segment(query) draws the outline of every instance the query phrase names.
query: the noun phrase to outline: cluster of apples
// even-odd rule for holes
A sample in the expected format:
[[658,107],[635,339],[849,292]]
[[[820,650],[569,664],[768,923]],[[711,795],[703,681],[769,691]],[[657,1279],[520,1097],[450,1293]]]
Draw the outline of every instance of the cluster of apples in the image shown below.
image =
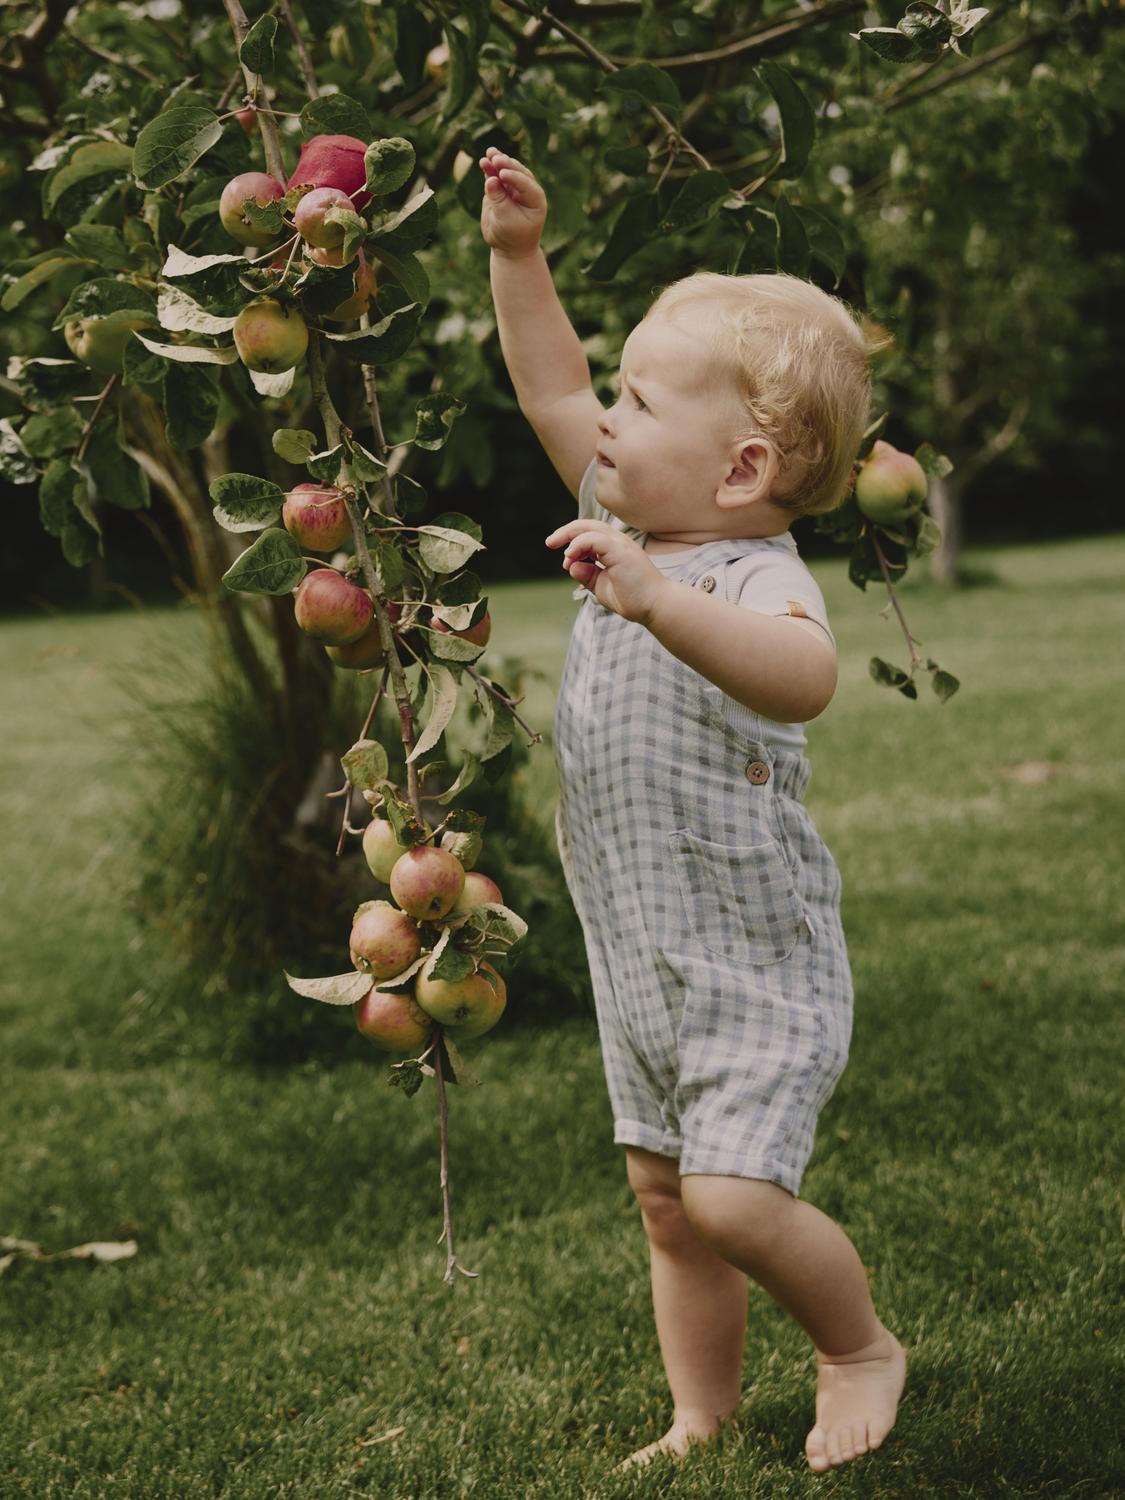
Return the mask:
[[878,524],[893,524],[907,519],[920,510],[926,498],[928,487],[927,476],[916,458],[895,448],[882,439],[876,441],[860,469],[855,486],[856,502],[862,513]]
[[[341,571],[328,566],[309,571],[294,591],[295,622],[306,634],[323,643],[330,658],[340,667],[363,671],[382,665],[385,659],[371,592],[349,580]],[[330,485],[303,482],[287,493],[282,509],[283,526],[305,549],[332,553],[352,540],[351,523],[341,489]],[[492,624],[488,610],[469,630],[451,632],[473,644],[488,645]],[[391,600],[386,608],[392,628],[400,622],[403,606]],[[432,627],[445,633],[450,627],[434,619]],[[415,650],[422,645],[415,637]]]
[[422,923],[461,915],[486,902],[503,903],[499,889],[489,877],[472,868],[477,854],[457,856],[447,847],[448,833],[439,844],[400,845],[389,820],[375,816],[364,833],[363,847],[368,866],[377,879],[390,886],[393,902],[382,900],[364,903],[356,912],[349,940],[350,957],[357,970],[370,975],[375,983],[355,1008],[356,1028],[384,1051],[403,1052],[423,1044],[436,1020],[454,1042],[479,1038],[497,1024],[506,1006],[506,985],[501,975],[485,960],[477,971],[458,981],[434,979],[432,955],[417,973],[412,989],[397,992],[379,988],[415,964],[422,955]]
[[[310,188],[299,199],[293,213],[293,226],[301,237],[304,257],[315,264],[342,267],[344,229],[325,220],[332,207],[360,210],[371,201],[366,188],[365,142],[347,135],[318,135],[303,144],[296,167],[285,185],[266,172],[241,173],[227,183],[220,197],[219,216],[226,233],[243,246],[263,248],[278,239],[277,231],[260,229],[249,222],[244,210],[250,201],[263,208],[298,186]],[[243,307],[233,326],[234,343],[242,361],[250,370],[277,375],[293,367],[306,353],[309,331],[299,309],[264,296]],[[330,321],[345,322],[362,315],[378,287],[374,273],[360,248],[351,257],[356,263],[353,294],[324,316]],[[285,257],[272,261],[272,269],[285,270]]]

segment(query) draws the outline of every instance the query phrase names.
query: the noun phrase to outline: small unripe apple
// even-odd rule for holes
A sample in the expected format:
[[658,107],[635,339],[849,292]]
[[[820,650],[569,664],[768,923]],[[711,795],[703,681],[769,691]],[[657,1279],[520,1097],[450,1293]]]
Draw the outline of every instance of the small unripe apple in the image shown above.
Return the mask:
[[377,288],[374,271],[368,263],[361,248],[359,252],[358,265],[354,279],[355,289],[353,295],[323,316],[329,321],[342,322],[357,318],[367,311],[371,299]]
[[366,170],[365,155],[367,143],[355,137],[336,134],[324,134],[313,137],[302,145],[296,168],[289,178],[287,186],[307,185],[336,188],[347,194],[358,212],[372,200],[366,189]]
[[415,982],[415,999],[424,1012],[443,1025],[449,1037],[456,1042],[475,1039],[494,1027],[504,1012],[507,997],[505,981],[492,965],[483,960],[478,971],[458,981],[434,980],[431,972],[436,961],[432,956],[423,966]]
[[914,457],[898,450],[884,440],[877,440],[861,468],[855,484],[855,494],[858,507],[870,519],[881,524],[890,524],[907,519],[920,509],[925,500],[928,486],[925,472]]
[[419,920],[434,920],[448,915],[464,886],[466,871],[454,855],[436,846],[423,844],[415,846],[402,855],[391,870],[389,882],[393,898],[403,910]]
[[479,871],[467,871],[462,892],[452,908],[455,914],[467,912],[484,903],[503,903],[499,888],[494,881]]
[[373,603],[366,591],[353,584],[334,568],[323,568],[310,571],[295,589],[295,615],[298,626],[312,638],[331,645],[345,645],[361,637],[369,627],[373,612]]
[[388,884],[395,864],[411,847],[398,842],[393,826],[389,819],[375,816],[364,832],[362,842],[363,852],[372,874],[382,883]]
[[284,195],[284,187],[274,178],[262,172],[250,172],[237,175],[227,183],[220,197],[219,216],[226,232],[241,245],[263,247],[278,239],[280,231],[254,228],[243,217],[243,205],[250,199],[262,207]]
[[345,238],[343,226],[324,221],[328,210],[338,207],[350,210],[354,207],[349,196],[338,188],[332,187],[315,188],[302,197],[294,210],[293,219],[295,227],[307,243],[317,248],[334,248],[340,246]]
[[333,552],[344,545],[352,536],[351,523],[342,494],[338,487],[311,483],[301,483],[288,492],[282,508],[282,521],[285,528],[305,548],[316,551]]
[[382,1050],[389,1052],[407,1052],[421,1045],[432,1032],[432,1019],[424,1012],[410,993],[381,991],[374,985],[355,1007],[356,1025],[359,1032]]
[[234,342],[240,358],[248,369],[264,373],[281,373],[292,368],[306,353],[308,342],[308,328],[296,308],[283,306],[273,298],[263,298],[249,304],[238,314],[233,327]]
[[140,318],[114,322],[93,317],[70,320],[63,327],[64,340],[73,355],[90,369],[102,374],[121,374],[125,350],[133,340],[133,330],[144,330],[152,326],[151,320]]
[[456,637],[474,644],[483,646],[487,645],[490,638],[491,628],[491,621],[490,612],[486,609],[485,613],[477,623],[469,629],[464,631],[453,631],[443,622],[435,618],[432,622],[435,629],[445,633],[451,633]]
[[355,917],[349,939],[350,958],[358,970],[369,973],[377,980],[391,978],[409,967],[421,954],[421,934],[414,919],[387,901],[375,901]]
[[251,107],[236,112],[236,118],[239,124],[248,135],[254,134],[259,128],[258,124],[257,111]]

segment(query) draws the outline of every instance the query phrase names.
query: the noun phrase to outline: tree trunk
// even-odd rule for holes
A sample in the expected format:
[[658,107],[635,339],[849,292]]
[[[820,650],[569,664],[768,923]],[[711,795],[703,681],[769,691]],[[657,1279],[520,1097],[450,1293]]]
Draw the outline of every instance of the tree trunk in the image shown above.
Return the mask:
[[959,578],[959,562],[963,538],[962,513],[963,486],[958,477],[958,472],[955,468],[947,477],[929,481],[928,507],[933,518],[941,531],[941,543],[930,556],[929,566],[930,576],[943,586],[955,586]]

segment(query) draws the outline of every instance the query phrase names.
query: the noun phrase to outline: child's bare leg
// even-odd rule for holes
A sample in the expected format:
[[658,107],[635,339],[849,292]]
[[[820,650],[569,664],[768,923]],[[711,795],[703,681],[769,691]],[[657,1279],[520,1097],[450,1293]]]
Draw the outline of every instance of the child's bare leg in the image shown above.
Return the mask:
[[619,1468],[647,1462],[662,1451],[682,1456],[692,1441],[707,1440],[739,1405],[747,1304],[747,1277],[699,1239],[683,1211],[679,1190],[678,1162],[635,1147],[626,1147],[628,1177],[639,1202],[649,1245],[653,1306],[662,1357],[673,1400],[673,1424],[662,1438],[629,1456]]
[[905,1350],[875,1314],[862,1261],[845,1232],[821,1211],[772,1182],[746,1178],[690,1174],[681,1179],[682,1202],[698,1234],[723,1258],[752,1277],[803,1326],[815,1345],[818,1367],[816,1422],[805,1441],[809,1466],[819,1472],[879,1446],[894,1423],[906,1369]]

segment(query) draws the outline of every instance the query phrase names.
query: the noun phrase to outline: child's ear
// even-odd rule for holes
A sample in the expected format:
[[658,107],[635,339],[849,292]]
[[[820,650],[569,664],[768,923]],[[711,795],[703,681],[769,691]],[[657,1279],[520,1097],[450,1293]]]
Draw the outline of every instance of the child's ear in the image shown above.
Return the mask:
[[715,496],[716,502],[720,507],[731,508],[768,498],[778,474],[779,464],[777,450],[769,440],[761,437],[741,440],[734,445],[731,455],[731,466]]

